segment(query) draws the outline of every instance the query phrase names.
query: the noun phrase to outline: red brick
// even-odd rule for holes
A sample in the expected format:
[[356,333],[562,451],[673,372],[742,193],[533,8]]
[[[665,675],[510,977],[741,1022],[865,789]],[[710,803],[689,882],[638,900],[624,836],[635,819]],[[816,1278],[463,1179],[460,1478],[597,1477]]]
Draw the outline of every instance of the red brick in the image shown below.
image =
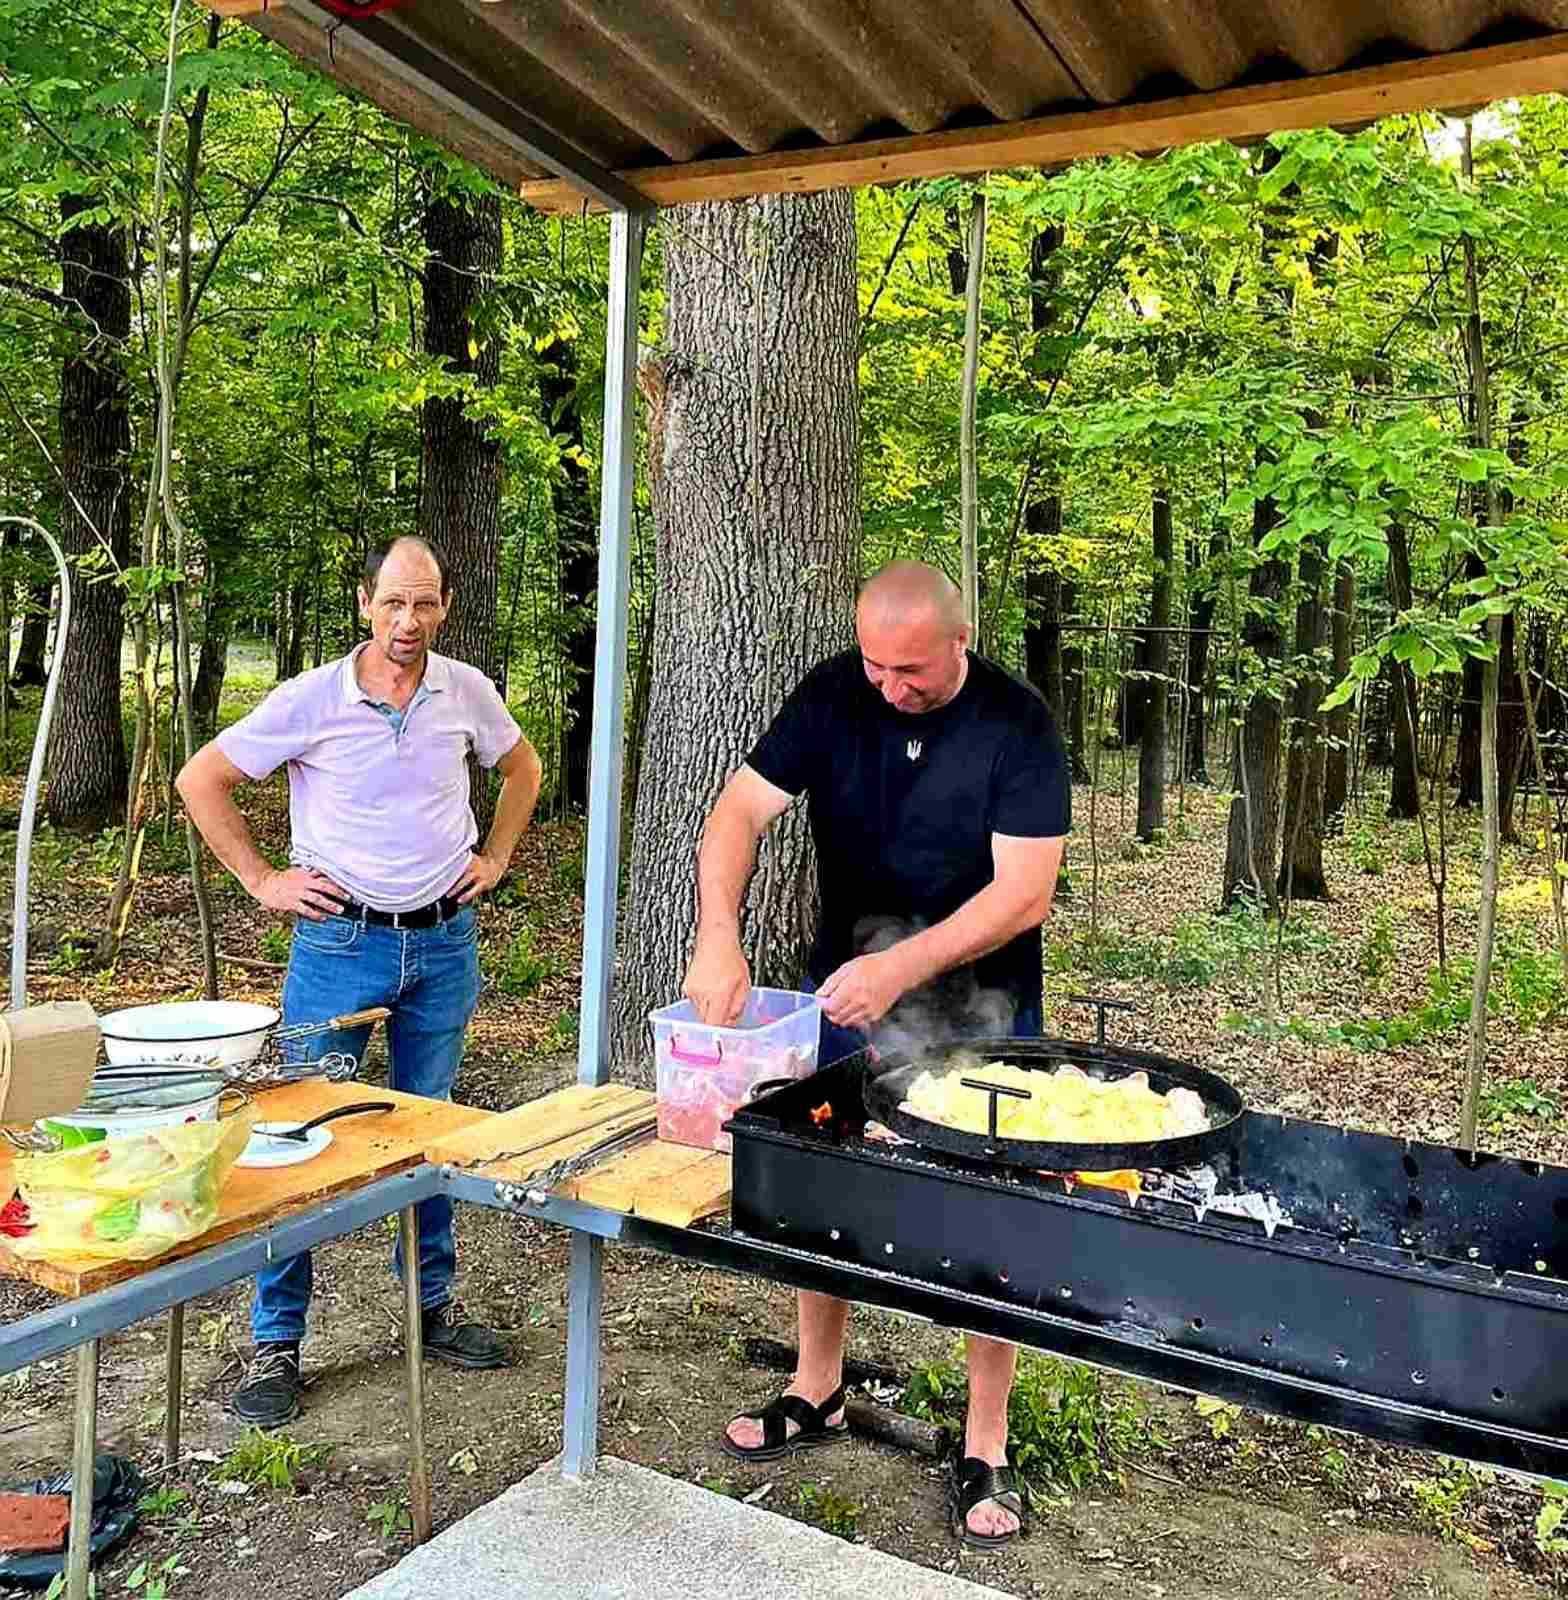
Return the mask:
[[69,1520],[69,1496],[0,1493],[0,1552],[20,1555],[52,1552],[64,1548]]

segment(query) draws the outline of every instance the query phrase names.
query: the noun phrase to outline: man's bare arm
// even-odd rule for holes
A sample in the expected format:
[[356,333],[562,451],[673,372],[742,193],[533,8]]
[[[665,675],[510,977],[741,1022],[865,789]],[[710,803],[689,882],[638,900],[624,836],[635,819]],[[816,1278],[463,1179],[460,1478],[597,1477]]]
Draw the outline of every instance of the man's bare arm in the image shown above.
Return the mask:
[[993,834],[994,880],[939,923],[887,949],[845,963],[823,983],[819,992],[828,1018],[843,1026],[862,1027],[879,1020],[903,994],[945,972],[980,958],[1044,921],[1050,910],[1066,839],[1062,838],[1025,838]]
[[495,886],[506,873],[517,844],[535,809],[541,786],[542,764],[534,748],[524,735],[495,766],[502,779],[491,829],[481,849],[473,854],[462,876],[448,892],[467,905]]
[[698,924],[696,944],[683,989],[704,1022],[724,1027],[738,1018],[750,990],[750,974],[739,942],[739,908],[756,862],[758,846],[769,825],[790,805],[792,797],[744,765],[728,781],[706,822],[698,852]]
[[325,875],[303,868],[275,869],[258,848],[250,829],[233,798],[234,790],[251,779],[211,742],[186,762],[175,782],[187,812],[212,851],[261,904],[282,912],[291,912],[315,920],[338,913],[350,897]]

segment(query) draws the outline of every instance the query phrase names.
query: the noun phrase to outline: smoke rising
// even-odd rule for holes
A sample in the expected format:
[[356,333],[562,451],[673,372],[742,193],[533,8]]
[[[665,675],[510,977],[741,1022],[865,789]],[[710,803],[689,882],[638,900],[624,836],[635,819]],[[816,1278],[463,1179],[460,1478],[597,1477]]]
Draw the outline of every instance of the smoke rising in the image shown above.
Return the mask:
[[[879,1054],[897,1054],[916,1060],[968,1039],[1011,1036],[1014,1023],[1014,1001],[1007,991],[981,988],[972,968],[968,966],[946,973],[905,994],[879,1023],[867,1030],[869,1040]],[[924,922],[887,916],[863,917],[854,928],[856,955],[880,952],[923,930]]]

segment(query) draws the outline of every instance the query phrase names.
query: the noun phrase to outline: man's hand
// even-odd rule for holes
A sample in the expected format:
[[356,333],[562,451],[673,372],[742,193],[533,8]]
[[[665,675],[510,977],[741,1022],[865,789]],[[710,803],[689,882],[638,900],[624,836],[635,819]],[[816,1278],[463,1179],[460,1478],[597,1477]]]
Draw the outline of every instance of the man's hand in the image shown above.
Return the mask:
[[448,892],[464,905],[471,904],[494,887],[504,874],[507,864],[496,861],[483,852],[474,852],[461,876]]
[[873,953],[855,958],[836,969],[817,990],[825,1015],[838,1026],[862,1029],[880,1021],[910,986],[896,949]]
[[749,968],[738,940],[733,936],[700,936],[683,984],[683,993],[695,1005],[700,1022],[712,1026],[731,1026],[739,1019],[751,989]]
[[324,875],[314,870],[296,867],[282,870],[275,869],[264,874],[251,891],[260,904],[276,911],[296,914],[312,921],[324,920],[328,916],[339,914],[352,897]]

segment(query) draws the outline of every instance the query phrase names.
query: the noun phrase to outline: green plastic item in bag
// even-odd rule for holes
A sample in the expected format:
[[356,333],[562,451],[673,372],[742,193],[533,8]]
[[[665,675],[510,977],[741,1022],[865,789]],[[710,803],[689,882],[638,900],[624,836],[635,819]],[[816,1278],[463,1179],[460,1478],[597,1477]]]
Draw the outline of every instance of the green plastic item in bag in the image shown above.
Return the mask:
[[13,1172],[32,1230],[10,1244],[17,1256],[58,1262],[148,1260],[207,1231],[216,1222],[221,1189],[250,1135],[250,1118],[241,1116],[214,1122],[194,1122],[105,1140],[48,1154],[19,1154]]

